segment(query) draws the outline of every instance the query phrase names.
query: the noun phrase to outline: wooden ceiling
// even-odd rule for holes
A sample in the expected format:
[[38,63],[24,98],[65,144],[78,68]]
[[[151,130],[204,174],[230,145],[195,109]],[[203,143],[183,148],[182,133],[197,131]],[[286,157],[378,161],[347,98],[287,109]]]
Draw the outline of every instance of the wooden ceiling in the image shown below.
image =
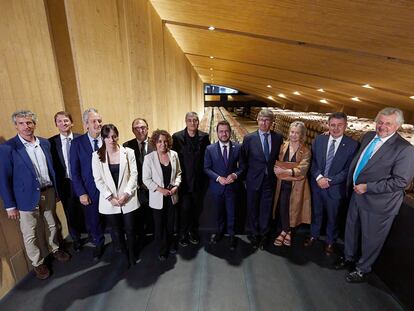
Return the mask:
[[[225,85],[265,99],[271,96],[278,104],[289,103],[305,107],[327,106],[333,109],[377,110],[385,106],[397,106],[407,111],[414,111],[414,81],[414,1],[322,0],[309,1],[303,0],[256,0],[252,1],[230,0],[150,0],[152,4],[204,82]],[[215,31],[208,30],[208,26],[215,26]],[[362,88],[368,83],[373,89]],[[359,102],[353,101],[352,97],[358,97]],[[328,103],[321,103],[320,99],[326,99]],[[284,93],[284,98],[277,96]],[[316,91],[322,88],[325,92]]]

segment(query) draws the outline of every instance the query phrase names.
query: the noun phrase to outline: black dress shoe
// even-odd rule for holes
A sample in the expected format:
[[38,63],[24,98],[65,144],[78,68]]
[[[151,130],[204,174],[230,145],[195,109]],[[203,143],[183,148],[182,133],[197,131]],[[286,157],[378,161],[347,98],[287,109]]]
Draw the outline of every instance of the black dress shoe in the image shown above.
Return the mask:
[[344,257],[340,257],[336,263],[334,265],[334,269],[336,270],[349,269],[353,267],[354,263],[353,261],[346,260]]
[[345,278],[347,282],[352,283],[361,283],[366,281],[366,274],[363,273],[357,270],[355,270],[347,274]]
[[168,256],[164,254],[160,254],[158,257],[159,261],[163,262],[166,261],[167,257]]
[[237,240],[235,236],[233,235],[231,235],[230,238],[230,250],[233,251],[236,249],[237,244]]
[[251,236],[250,240],[251,244],[251,246],[254,248],[252,249],[257,249],[259,246],[259,242],[260,240],[258,236]]
[[182,236],[181,236],[179,240],[179,244],[181,247],[185,247],[189,245],[189,242],[186,236],[184,235]]
[[261,249],[259,250],[264,250],[267,244],[267,237],[265,236],[263,236],[260,240],[258,247]]
[[210,244],[214,244],[213,245],[218,243],[221,240],[223,236],[223,234],[219,233],[215,233],[217,234],[213,234],[210,239]]
[[74,239],[73,244],[72,246],[74,251],[76,252],[80,252],[81,248],[82,248],[82,244],[80,240],[75,240]]
[[94,261],[98,261],[102,256],[104,251],[104,245],[98,245],[97,247],[96,245],[93,251],[93,259]]
[[198,233],[193,232],[189,232],[188,235],[188,239],[191,243],[195,245],[199,244],[200,240],[197,234]]
[[307,237],[304,242],[304,247],[310,247],[315,243],[317,239],[313,237]]

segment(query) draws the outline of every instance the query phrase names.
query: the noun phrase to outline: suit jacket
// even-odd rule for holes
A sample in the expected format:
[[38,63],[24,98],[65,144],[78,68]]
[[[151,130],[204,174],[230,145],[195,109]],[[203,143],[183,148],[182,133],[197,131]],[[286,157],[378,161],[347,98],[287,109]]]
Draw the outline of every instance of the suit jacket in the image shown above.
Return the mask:
[[[347,190],[346,192],[347,178],[350,164],[354,157],[358,147],[358,142],[349,137],[344,135],[333,159],[329,172],[323,173],[326,165],[326,156],[328,148],[329,135],[318,135],[315,139],[312,145],[312,162],[310,171],[311,175],[311,186],[313,191],[326,191],[331,198],[336,199],[344,199],[346,196]],[[321,189],[317,184],[316,179],[320,174],[331,179],[329,188],[325,189]]]
[[198,146],[197,150],[191,150],[191,144],[187,132],[187,127],[186,129],[173,134],[173,144],[172,149],[178,153],[179,159],[182,169],[182,183],[180,187],[180,192],[188,193],[202,190],[205,186],[204,165],[204,156],[206,148],[210,143],[209,136],[207,133],[198,130],[196,136],[198,140]]
[[[14,207],[22,211],[30,211],[35,209],[40,200],[41,186],[39,182],[32,162],[24,146],[17,135],[4,143],[9,147],[3,148],[3,153],[9,156],[5,158],[2,157],[1,161],[6,170],[0,172],[2,175],[1,181],[2,185],[2,195],[5,208],[9,208]],[[53,167],[53,163],[48,140],[38,137],[40,144],[46,158],[50,180],[56,186],[55,173]]]
[[[204,164],[204,170],[206,174],[209,178],[209,187],[213,194],[221,194],[225,191],[233,191],[237,189],[238,185],[238,181],[243,171],[241,167],[239,162],[241,145],[239,144],[230,142],[228,154],[228,164],[226,168],[219,142],[208,146],[205,153]],[[225,186],[216,181],[219,176],[226,177],[234,172],[239,178],[233,183]]]
[[88,194],[92,203],[98,203],[99,197],[99,192],[95,185],[94,179],[92,171],[92,155],[93,151],[87,132],[72,141],[70,153],[70,162],[73,188],[77,196],[80,196],[84,194]]
[[[163,197],[162,193],[156,190],[158,186],[165,189],[168,185],[164,185],[162,170],[159,160],[157,152],[153,151],[144,157],[143,170],[143,182],[149,190],[149,206],[154,209],[163,209]],[[168,153],[170,161],[172,170],[170,184],[174,186],[180,186],[181,182],[181,169],[179,160],[178,155],[175,151],[171,150]],[[178,201],[178,195],[177,193],[171,196],[173,204],[176,204]]]
[[[405,188],[409,185],[412,180],[414,173],[414,147],[397,133],[390,137],[370,159],[360,173],[355,184],[367,184],[367,192],[361,195],[354,192],[353,194],[356,204],[361,208],[373,213],[385,215],[397,215],[403,200]],[[352,185],[354,172],[359,159],[365,147],[369,144],[376,134],[375,132],[368,132],[362,139],[361,146],[350,166],[348,177],[348,183]]]
[[[101,162],[96,151],[92,155],[92,170],[96,186],[100,192],[99,201],[99,212],[102,214],[121,214],[121,209],[124,214],[135,210],[139,207],[139,203],[135,194],[137,187],[137,171],[134,151],[129,148],[120,147],[120,161],[118,185],[115,185],[112,175],[109,168],[107,156],[105,156],[105,163]],[[124,193],[127,193],[130,197],[128,201],[124,206],[120,207],[113,206],[107,198],[112,195],[118,197]]]
[[[61,198],[63,193],[67,192],[63,187],[63,183],[66,177],[66,166],[62,150],[62,144],[60,134],[53,136],[48,139],[51,146],[51,151],[53,162],[53,166],[55,171],[56,177],[56,188],[58,193]],[[73,132],[73,137],[74,139],[82,135]]]
[[[133,149],[135,154],[136,159],[136,163],[138,175],[138,186],[139,188],[143,184],[142,179],[142,168],[143,162],[141,159],[141,154],[137,139],[135,138],[124,143],[123,146],[126,147]],[[147,148],[147,154],[148,154],[155,150],[153,146],[148,141]]]
[[273,171],[274,164],[278,157],[283,140],[281,135],[270,130],[271,140],[271,150],[268,163],[266,161],[261,141],[259,136],[259,132],[255,131],[246,135],[244,138],[241,151],[242,167],[244,168],[246,175],[246,189],[259,190],[262,184],[266,171],[268,177],[273,184],[276,184],[276,177]]

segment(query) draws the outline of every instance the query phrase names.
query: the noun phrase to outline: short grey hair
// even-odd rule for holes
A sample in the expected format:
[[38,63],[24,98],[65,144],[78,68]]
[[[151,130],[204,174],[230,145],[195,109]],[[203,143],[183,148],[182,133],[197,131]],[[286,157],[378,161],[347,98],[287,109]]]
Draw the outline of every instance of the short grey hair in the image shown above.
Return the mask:
[[304,123],[305,122],[299,121],[295,121],[291,123],[289,127],[289,132],[293,127],[297,127],[300,128],[301,132],[301,140],[303,141],[306,135],[307,129]]
[[12,121],[15,125],[16,123],[16,118],[31,118],[34,123],[36,124],[37,122],[37,115],[33,112],[29,110],[17,110],[19,111],[15,111],[12,115]]
[[99,114],[97,113],[99,113],[97,109],[93,108],[90,108],[86,109],[83,113],[82,118],[84,123],[87,123],[88,121],[90,111],[91,112]]
[[387,107],[378,112],[377,116],[375,117],[375,121],[376,123],[380,115],[389,116],[394,114],[397,116],[396,121],[399,126],[401,126],[404,122],[404,116],[402,110],[392,107]]
[[195,112],[187,112],[185,116],[185,120],[186,120],[191,117],[193,117],[197,118],[198,121],[199,119],[199,117],[197,113]]
[[272,110],[265,108],[261,110],[260,111],[257,116],[257,119],[265,117],[270,118],[273,122],[274,116],[274,115],[272,111]]

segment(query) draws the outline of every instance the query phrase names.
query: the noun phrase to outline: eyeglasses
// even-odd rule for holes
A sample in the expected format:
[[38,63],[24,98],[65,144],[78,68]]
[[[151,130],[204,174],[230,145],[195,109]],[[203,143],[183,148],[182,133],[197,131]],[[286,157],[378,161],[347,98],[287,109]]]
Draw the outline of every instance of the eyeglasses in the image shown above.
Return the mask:
[[143,131],[147,129],[147,127],[145,126],[142,126],[138,127],[133,127],[134,130],[139,130]]

